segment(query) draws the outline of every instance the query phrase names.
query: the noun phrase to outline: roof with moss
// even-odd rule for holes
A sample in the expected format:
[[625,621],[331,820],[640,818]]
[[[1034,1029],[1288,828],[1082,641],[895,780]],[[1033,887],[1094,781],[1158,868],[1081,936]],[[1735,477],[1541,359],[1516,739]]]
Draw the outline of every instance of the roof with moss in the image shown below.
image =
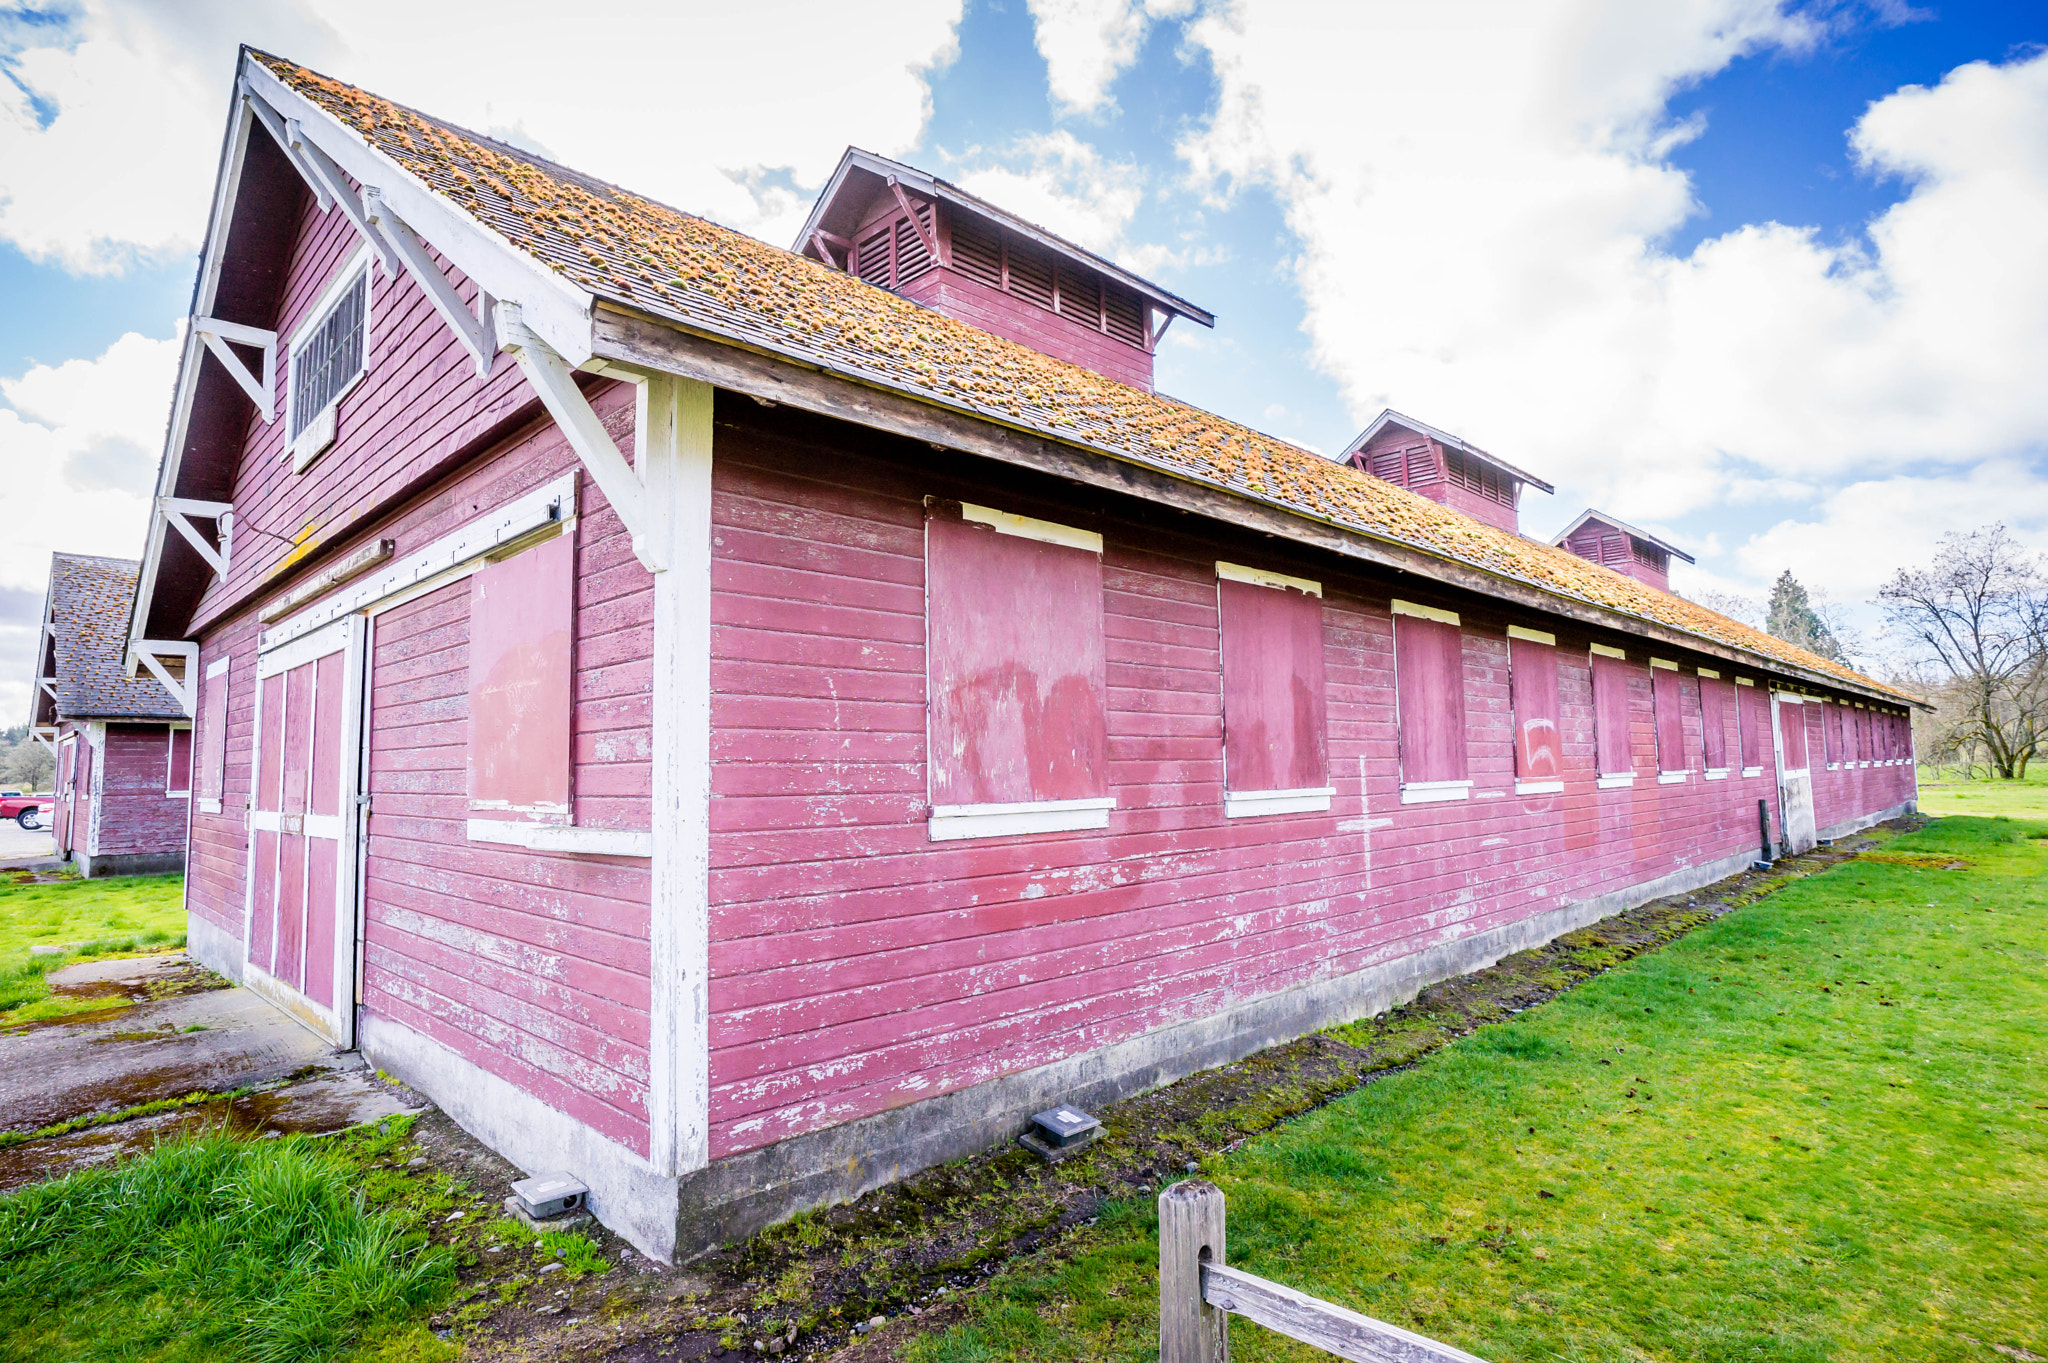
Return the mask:
[[1906,694],[1788,642],[1556,548],[1480,522],[1393,484],[1175,399],[1127,386],[915,304],[825,265],[550,162],[268,54],[251,51],[251,57],[391,160],[512,244],[595,296],[723,339],[825,367],[920,399],[1132,462],[1512,580],[1556,596],[1648,621],[1773,661],[1909,700]]

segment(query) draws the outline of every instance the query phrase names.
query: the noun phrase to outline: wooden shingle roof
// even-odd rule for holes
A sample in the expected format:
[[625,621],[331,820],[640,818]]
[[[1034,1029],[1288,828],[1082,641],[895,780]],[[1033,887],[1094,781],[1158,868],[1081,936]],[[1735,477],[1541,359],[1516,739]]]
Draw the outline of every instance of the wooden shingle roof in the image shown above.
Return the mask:
[[129,612],[140,564],[130,560],[60,553],[53,554],[48,603],[54,653],[55,714],[58,720],[93,719],[185,719],[182,707],[152,676],[130,677],[124,668]]
[[824,265],[423,114],[274,56],[252,51],[250,57],[380,153],[517,248],[592,295],[714,338],[818,366],[903,395],[1091,450],[1502,577],[1557,597],[1637,618],[1774,661],[1910,701],[1904,693],[1739,622],[1538,541],[1492,527],[1404,489],[1172,398],[1137,390],[929,310]]

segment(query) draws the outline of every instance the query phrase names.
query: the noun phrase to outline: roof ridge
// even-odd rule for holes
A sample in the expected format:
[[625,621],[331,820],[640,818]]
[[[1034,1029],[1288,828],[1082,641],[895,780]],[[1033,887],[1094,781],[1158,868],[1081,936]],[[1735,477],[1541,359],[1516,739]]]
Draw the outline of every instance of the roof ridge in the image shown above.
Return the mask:
[[1907,699],[1896,689],[1693,603],[1533,539],[1505,531],[1183,400],[1139,390],[918,305],[794,252],[527,153],[252,48],[273,75],[446,200],[576,286],[616,304],[738,344],[1199,483],[1532,587],[1549,595],[1677,630],[1772,661]]

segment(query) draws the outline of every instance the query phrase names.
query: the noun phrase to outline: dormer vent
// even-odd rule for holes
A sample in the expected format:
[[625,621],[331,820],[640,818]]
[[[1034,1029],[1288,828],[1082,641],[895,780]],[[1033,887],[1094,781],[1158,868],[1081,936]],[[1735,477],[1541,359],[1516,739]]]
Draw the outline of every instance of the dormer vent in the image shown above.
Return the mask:
[[1606,514],[1587,509],[1551,542],[1574,554],[1664,591],[1669,591],[1669,564],[1673,555],[1691,564],[1693,557],[1669,543]]
[[1517,533],[1519,492],[1525,483],[1548,493],[1555,492],[1549,484],[1456,437],[1388,409],[1377,418],[1345,450],[1343,460],[1377,478],[1403,486],[1498,528]]
[[1213,327],[1214,316],[1105,260],[934,177],[881,157],[850,148],[812,212],[794,249],[901,296],[1047,354],[1143,389],[1152,389],[1152,357],[1160,336],[1175,316]]

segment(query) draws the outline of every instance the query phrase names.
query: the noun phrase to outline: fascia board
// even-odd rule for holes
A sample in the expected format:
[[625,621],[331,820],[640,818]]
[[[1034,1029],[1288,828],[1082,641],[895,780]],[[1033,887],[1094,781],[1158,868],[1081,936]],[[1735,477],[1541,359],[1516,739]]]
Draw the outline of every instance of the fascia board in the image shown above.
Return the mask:
[[[884,399],[906,401],[931,411],[1150,473],[1274,513],[1289,521],[1325,526],[1343,538],[1342,554],[1374,565],[1417,574],[1454,588],[1500,598],[1476,582],[1501,582],[1543,598],[1538,608],[1560,617],[1623,632],[1760,671],[1799,679],[1822,687],[1899,704],[1901,698],[1635,614],[1560,594],[1538,583],[1459,560],[1430,547],[1374,535],[1247,490],[1205,480],[1136,455],[1019,424],[983,410],[943,400],[935,395],[772,347],[756,339],[742,340],[707,330],[699,323],[610,304],[603,311],[611,329],[598,328],[599,358],[696,379],[736,392],[884,430],[894,430],[878,403],[862,403],[859,418],[849,417],[840,406],[812,401],[795,381],[762,378],[740,357],[755,357],[798,376],[815,374]],[[733,355],[739,364],[706,364],[621,340],[620,325],[652,326],[687,342],[701,342]],[[1023,462],[990,445],[967,450],[1006,462]]]
[[286,118],[299,121],[302,132],[359,185],[376,185],[394,213],[490,296],[520,303],[526,324],[575,367],[591,358],[594,296],[559,275],[371,146],[359,133],[283,82],[256,60],[244,58],[244,74],[252,90]]

